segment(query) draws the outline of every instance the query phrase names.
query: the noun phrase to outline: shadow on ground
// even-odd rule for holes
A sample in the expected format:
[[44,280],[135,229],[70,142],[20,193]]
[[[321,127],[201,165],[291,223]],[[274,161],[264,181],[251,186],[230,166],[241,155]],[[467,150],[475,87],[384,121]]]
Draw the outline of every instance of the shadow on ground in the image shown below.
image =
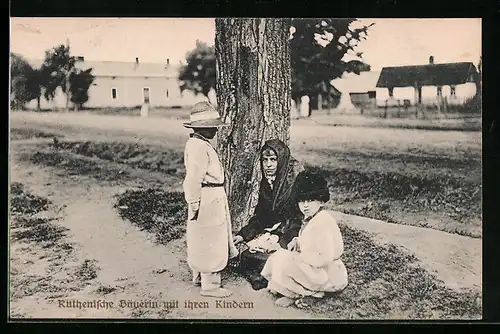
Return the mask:
[[[345,246],[343,258],[350,276],[350,284],[340,295],[327,297],[311,311],[338,318],[385,318],[389,317],[437,319],[458,318],[477,318],[481,317],[480,294],[470,291],[457,292],[446,287],[436,276],[419,266],[417,258],[393,245],[387,246],[377,244],[369,234],[341,225]],[[185,219],[184,200],[181,193],[171,193],[158,189],[129,191],[117,196],[116,208],[121,216],[145,231],[155,234],[157,242],[163,244],[183,236],[185,232]]]

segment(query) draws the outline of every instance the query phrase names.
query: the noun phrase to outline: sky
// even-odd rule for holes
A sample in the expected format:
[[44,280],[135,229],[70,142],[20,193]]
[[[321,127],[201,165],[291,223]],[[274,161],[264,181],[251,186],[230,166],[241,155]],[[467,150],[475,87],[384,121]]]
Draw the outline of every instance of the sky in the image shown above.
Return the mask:
[[[18,53],[29,59],[43,59],[45,50],[70,40],[72,54],[76,56],[84,56],[86,60],[134,61],[137,56],[141,62],[165,62],[168,58],[171,64],[185,61],[185,54],[194,48],[197,40],[213,45],[215,37],[215,20],[208,18],[31,18],[11,18],[11,51]],[[434,56],[435,63],[470,61],[477,64],[481,55],[481,18],[476,18],[458,19],[359,19],[363,23],[376,23],[370,29],[367,39],[362,41],[357,50],[363,53],[363,59],[375,71],[387,66],[427,64],[430,56]]]

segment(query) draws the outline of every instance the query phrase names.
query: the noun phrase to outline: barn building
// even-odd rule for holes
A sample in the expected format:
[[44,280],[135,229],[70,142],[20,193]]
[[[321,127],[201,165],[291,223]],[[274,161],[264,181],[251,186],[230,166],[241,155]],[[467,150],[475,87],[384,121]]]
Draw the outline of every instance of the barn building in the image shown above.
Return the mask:
[[[84,108],[137,108],[148,102],[152,108],[159,107],[182,107],[206,100],[206,97],[200,94],[196,95],[190,91],[181,92],[178,78],[180,65],[174,65],[167,59],[165,63],[141,63],[138,57],[133,62],[101,61],[87,61],[82,57],[78,57],[77,67],[84,70],[92,67],[92,73],[95,77],[94,83],[89,89],[89,99]],[[64,108],[66,104],[66,97],[59,88],[53,101],[47,101],[42,97],[41,102],[41,109],[57,109]],[[35,68],[39,68],[44,61],[29,61]],[[36,108],[36,100],[29,102],[28,108]]]
[[341,94],[348,94],[350,100],[355,107],[361,109],[369,109],[375,107],[376,95],[376,86],[380,73],[376,71],[363,71],[358,74],[352,73],[346,73],[340,78],[335,79],[331,81],[332,86]]
[[402,66],[394,67],[383,67],[376,85],[376,102],[378,107],[389,106],[394,106],[407,104],[410,105],[420,104],[425,105],[436,105],[444,98],[449,105],[460,105],[464,104],[475,96],[477,91],[476,85],[479,75],[478,71],[472,62],[463,62],[435,64],[432,55],[427,65]]

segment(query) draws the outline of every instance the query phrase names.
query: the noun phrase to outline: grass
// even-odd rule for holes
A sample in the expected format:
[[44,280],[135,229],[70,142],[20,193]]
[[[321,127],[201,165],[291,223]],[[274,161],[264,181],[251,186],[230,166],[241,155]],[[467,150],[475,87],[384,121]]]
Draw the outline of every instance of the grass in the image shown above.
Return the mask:
[[177,192],[166,192],[160,189],[149,189],[134,191],[129,190],[117,197],[117,202],[115,206],[122,218],[127,220],[141,229],[147,232],[154,234],[158,243],[165,244],[172,240],[177,239],[185,234],[185,222],[187,218],[187,213],[185,207],[183,193]]
[[59,152],[59,151],[41,149],[33,154],[32,155],[24,156],[23,159],[28,160],[37,165],[56,167],[65,171],[67,176],[84,175],[89,176],[100,180],[111,181],[122,180],[128,178],[128,173],[118,168],[108,168],[104,170],[101,164],[91,159],[86,159],[80,156],[76,156],[63,151]]
[[335,126],[364,127],[387,128],[426,130],[453,131],[481,131],[482,127],[481,113],[470,114],[458,113],[442,114],[434,112],[427,112],[417,118],[413,113],[403,114],[398,117],[396,111],[389,111],[387,119],[383,117],[383,111],[377,109],[366,111],[362,114],[344,114],[333,112],[329,115],[324,112],[314,112],[310,118],[304,119],[301,121],[307,121],[322,125]]
[[[153,107],[149,109],[149,117],[158,117],[178,119],[189,119],[189,108],[185,108],[178,106],[180,107]],[[86,109],[79,112],[87,112],[92,114],[103,115],[120,115],[135,116],[139,117],[140,115],[141,106],[137,106],[133,107],[113,108],[102,108]]]
[[79,280],[84,281],[89,281],[94,279],[97,278],[97,273],[99,270],[99,268],[96,260],[90,260],[86,259],[80,266],[76,268],[74,274]]
[[[480,294],[470,291],[457,292],[448,288],[434,275],[419,266],[417,258],[393,245],[381,245],[375,242],[371,235],[341,224],[345,247],[343,258],[349,273],[350,284],[339,296],[330,296],[317,305],[313,311],[323,314],[333,314],[339,318],[383,318],[405,312],[402,318],[472,318],[477,318],[481,316]],[[137,191],[128,191],[117,197],[116,207],[122,217],[144,230],[155,235],[158,243],[164,244],[183,236],[185,232],[185,206],[182,194],[165,192],[159,189],[149,189]]]
[[[37,196],[26,191],[22,183],[11,183],[11,218],[10,225],[13,230],[10,234],[12,240],[38,243],[46,247],[51,247],[55,245],[65,236],[68,229],[55,224],[51,221],[55,219],[40,218],[31,216],[46,210],[51,202],[45,198]],[[62,246],[63,249],[69,247],[67,246]]]
[[126,164],[136,168],[151,170],[156,171],[161,171],[167,174],[174,175],[183,170],[183,158],[182,153],[167,149],[160,152],[144,145],[136,144],[130,144],[118,142],[101,143],[97,143],[90,141],[81,142],[61,143],[59,148],[63,150],[67,150],[77,154],[89,157],[96,157],[100,159],[122,164]]
[[11,234],[11,237],[15,240],[22,240],[40,243],[48,243],[51,245],[58,241],[65,236],[65,232],[69,230],[68,229],[58,226],[49,222],[50,221],[45,221],[31,227],[25,230],[21,231],[16,231]]
[[62,137],[61,135],[37,130],[38,129],[24,128],[12,128],[14,129],[10,129],[10,139],[13,140],[27,139],[36,138],[51,138],[55,137],[59,138]]
[[69,291],[79,291],[83,286],[81,278],[92,279],[96,277],[94,268],[96,263],[89,264],[85,262],[72,273],[63,278],[54,278],[51,273],[58,273],[66,270],[65,265],[70,254],[73,250],[73,245],[63,240],[69,230],[54,223],[54,219],[34,217],[34,215],[47,210],[50,202],[46,199],[27,192],[22,183],[11,183],[11,219],[10,224],[11,228],[10,235],[12,242],[24,242],[29,245],[28,249],[38,255],[38,259],[47,261],[47,274],[43,276],[31,274],[29,265],[34,265],[34,261],[24,261],[22,265],[16,263],[17,259],[11,252],[10,277],[10,302],[25,297],[43,294],[46,299],[65,297]]
[[[302,143],[298,140],[292,143],[292,150],[296,152],[296,156],[310,168],[324,175],[329,182],[332,199],[328,206],[334,210],[391,222],[432,228],[473,237],[482,237],[481,206],[482,186],[480,152],[474,147],[475,143],[464,141],[453,146],[453,137],[435,136],[426,142],[408,140],[399,142],[393,139],[377,137],[379,141],[368,144],[357,137],[346,143],[339,137],[324,142]],[[159,147],[136,143],[79,141],[81,142],[60,142],[56,150],[51,143],[34,153],[30,158],[35,163],[60,168],[70,175],[88,175],[100,180],[126,180],[130,177],[127,172],[117,165],[162,173],[181,182],[184,175],[183,152],[166,146]]]
[[[337,210],[400,223],[420,225],[414,216],[437,217],[438,222],[428,221],[424,222],[429,227],[467,235],[480,236],[481,218],[481,181],[480,146],[473,135],[465,133],[379,129],[364,129],[358,132],[345,128],[332,128],[327,131],[321,127],[314,131],[309,128],[292,130],[292,151],[296,157],[327,177],[331,186],[332,200],[330,204]],[[343,258],[350,274],[350,284],[340,295],[328,297],[313,310],[325,314],[335,314],[336,318],[461,318],[479,318],[481,313],[480,295],[472,291],[456,291],[448,289],[436,276],[420,267],[416,258],[396,246],[379,245],[370,235],[345,226],[341,226],[346,247]],[[47,146],[42,152],[53,152],[63,157],[50,160],[39,159],[39,163],[67,170],[72,168],[72,164],[60,162],[65,159],[90,160],[102,167],[88,175],[98,178],[98,172],[104,173],[115,164],[125,164],[137,169],[161,171],[183,180],[182,151],[178,148],[172,149],[167,140],[162,148],[139,144],[124,144],[112,141],[97,143],[89,141],[74,144],[62,143],[58,150]],[[116,208],[121,216],[142,229],[155,235],[158,243],[165,244],[182,236],[185,232],[185,207],[182,193],[156,189],[130,190],[116,197]],[[83,277],[92,277],[92,263],[85,265]],[[163,169],[158,167],[158,161],[163,161]],[[13,193],[19,192],[19,187],[13,187]],[[168,168],[175,168],[175,172],[168,173]]]
[[345,245],[345,251],[342,257],[348,271],[350,283],[346,289],[337,296],[331,296],[317,305],[315,311],[323,314],[332,312],[341,318],[379,318],[396,317],[414,319],[426,319],[481,318],[481,294],[471,291],[458,292],[448,288],[433,274],[418,265],[418,260],[412,255],[393,245],[378,245],[369,234],[346,226],[340,225]]
[[48,199],[44,198],[25,192],[23,184],[17,183],[13,183],[10,185],[11,191],[11,213],[20,215],[25,214],[23,215],[35,214],[42,211],[45,211],[51,203]]

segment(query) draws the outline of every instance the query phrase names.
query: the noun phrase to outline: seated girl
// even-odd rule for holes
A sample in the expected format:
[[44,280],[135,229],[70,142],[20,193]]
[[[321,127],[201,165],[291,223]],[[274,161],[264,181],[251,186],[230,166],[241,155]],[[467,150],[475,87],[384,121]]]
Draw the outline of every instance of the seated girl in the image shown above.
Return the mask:
[[316,174],[306,171],[299,174],[294,185],[294,192],[300,209],[304,216],[301,228],[297,236],[287,245],[287,249],[280,249],[269,257],[261,273],[268,281],[268,290],[272,293],[281,297],[276,300],[276,305],[286,307],[295,303],[297,307],[302,308],[310,307],[327,292],[337,292],[343,290],[348,284],[347,270],[340,258],[343,252],[344,246],[340,230],[334,218],[323,208],[323,204],[330,200],[330,196],[326,180]]

